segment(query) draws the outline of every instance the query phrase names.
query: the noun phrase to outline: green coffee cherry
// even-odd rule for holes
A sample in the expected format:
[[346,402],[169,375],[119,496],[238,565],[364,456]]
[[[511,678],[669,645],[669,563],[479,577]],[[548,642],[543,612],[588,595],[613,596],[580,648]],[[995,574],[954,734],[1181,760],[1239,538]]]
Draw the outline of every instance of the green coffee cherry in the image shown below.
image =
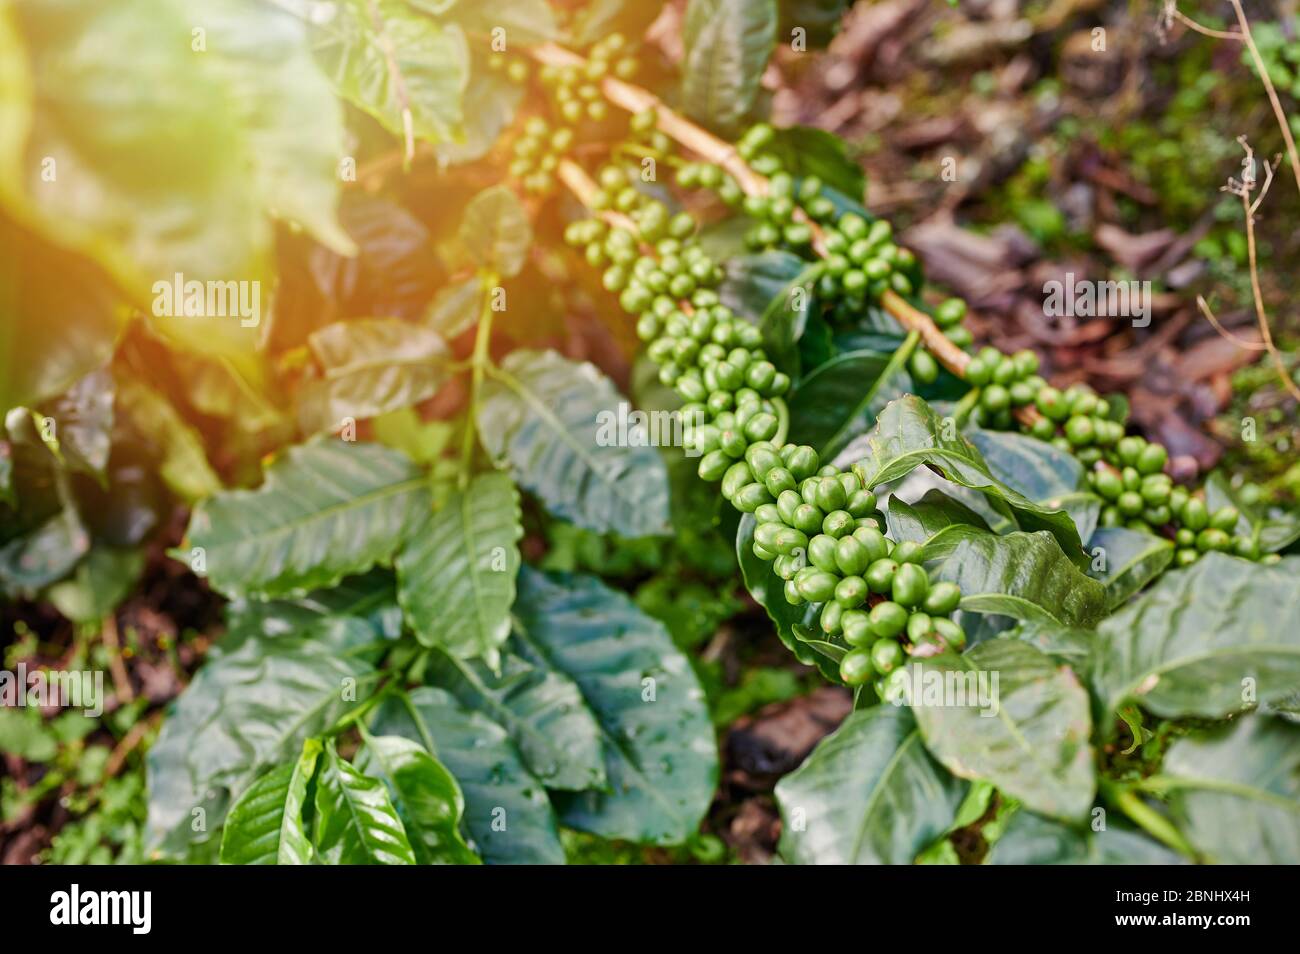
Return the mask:
[[1182,523],[1189,529],[1195,532],[1199,532],[1208,526],[1209,516],[1205,503],[1198,498],[1190,498],[1183,507],[1180,515]]
[[954,651],[959,651],[966,645],[966,635],[962,627],[952,620],[944,618],[933,619],[934,632]]
[[886,638],[894,637],[903,630],[906,625],[909,614],[905,608],[894,602],[886,601],[876,604],[871,610],[869,616],[871,628],[877,637]]
[[861,686],[870,681],[875,672],[870,651],[864,648],[856,648],[848,652],[841,660],[839,670],[840,677],[846,685],[853,687]]
[[905,563],[900,565],[892,580],[892,597],[894,602],[906,607],[917,607],[926,597],[929,587],[928,576],[923,568],[915,564]]
[[852,536],[866,548],[868,559],[868,565],[888,556],[890,551],[890,544],[883,534],[877,527],[859,526],[854,531]]
[[855,527],[855,519],[845,510],[836,510],[827,514],[823,521],[822,528],[823,533],[837,539],[844,537],[852,532]]
[[875,561],[869,566],[864,577],[872,592],[882,594],[891,593],[893,578],[899,566],[893,559],[883,558]]
[[826,572],[834,574],[839,571],[836,559],[837,542],[835,538],[822,534],[818,534],[811,539],[808,546],[808,557],[813,566]]
[[837,634],[840,630],[842,613],[845,608],[838,602],[827,602],[823,608],[819,620],[820,626],[825,634],[829,636]]
[[914,644],[922,642],[932,629],[932,618],[927,614],[918,612],[910,616],[906,627],[907,639]]
[[841,617],[841,628],[845,641],[851,646],[858,647],[869,646],[876,638],[871,629],[869,614],[862,610],[854,609],[845,611]]
[[835,589],[834,595],[835,601],[848,610],[862,605],[866,601],[868,594],[868,586],[860,576],[847,576],[840,580]]
[[721,489],[722,495],[728,499],[732,499],[738,490],[742,487],[753,482],[753,475],[745,461],[737,461],[730,465],[722,477]]
[[874,669],[879,672],[887,674],[893,671],[902,663],[904,655],[901,647],[895,640],[885,638],[877,641],[871,646],[871,659]]
[[958,608],[961,597],[961,591],[958,585],[951,582],[944,581],[935,584],[930,588],[922,604],[925,611],[933,616],[946,616]]
[[921,544],[911,541],[903,541],[894,545],[889,556],[899,564],[911,563],[915,562],[920,558],[923,549]]
[[1139,455],[1135,465],[1141,474],[1153,474],[1162,471],[1167,461],[1167,452],[1163,446],[1156,444],[1148,444]]
[[762,484],[755,482],[741,487],[731,499],[734,506],[742,512],[751,513],[759,506],[773,501],[773,497]]
[[865,572],[871,562],[870,554],[866,546],[855,536],[846,536],[837,540],[836,544],[835,555],[836,564],[840,571],[848,576],[859,576]]
[[1229,534],[1235,531],[1240,515],[1236,507],[1229,505],[1216,510],[1211,517],[1210,526]]
[[715,450],[704,455],[701,459],[697,469],[699,477],[708,482],[712,482],[721,479],[732,463],[731,458],[720,450]]
[[832,574],[821,570],[817,570],[812,574],[806,577],[801,582],[796,576],[796,582],[800,595],[809,602],[820,603],[831,599],[834,594],[838,578]]

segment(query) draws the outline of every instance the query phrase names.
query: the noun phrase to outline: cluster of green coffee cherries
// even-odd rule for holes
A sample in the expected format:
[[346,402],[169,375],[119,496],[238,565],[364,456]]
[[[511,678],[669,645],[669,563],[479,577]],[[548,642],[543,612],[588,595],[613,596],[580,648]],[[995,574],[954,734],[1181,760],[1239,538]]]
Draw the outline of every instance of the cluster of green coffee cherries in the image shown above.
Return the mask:
[[[840,677],[852,687],[874,680],[877,693],[885,699],[891,674],[897,671],[908,655],[930,656],[948,649],[959,651],[965,644],[964,630],[949,617],[961,601],[960,587],[950,582],[931,583],[920,561],[923,549],[913,542],[894,543],[884,535],[874,493],[864,488],[859,475],[819,463],[817,452],[809,446],[757,441],[746,448],[743,459],[728,463],[722,475],[721,492],[741,511],[754,513],[756,524],[752,548],[755,556],[772,563],[774,572],[784,581],[784,597],[791,605],[820,604],[819,627],[827,637],[840,636],[850,648],[840,662]],[[700,476],[712,479],[723,462],[701,460]]]
[[637,60],[630,52],[626,37],[620,33],[613,33],[591,46],[583,64],[559,66],[548,64],[541,68],[538,77],[551,94],[560,116],[568,123],[575,124],[584,118],[599,122],[608,117],[609,109],[600,88],[601,80],[611,75],[624,80],[632,79],[637,70]]
[[883,535],[875,498],[858,476],[821,463],[813,447],[784,443],[775,400],[788,391],[791,380],[766,358],[758,329],[721,303],[715,289],[723,273],[694,240],[695,222],[687,213],[670,214],[664,205],[636,189],[627,169],[608,164],[598,172],[599,192],[591,199],[594,208],[613,208],[631,218],[636,232],[591,218],[570,223],[563,237],[595,267],[603,267],[602,283],[637,320],[637,332],[660,369],[660,381],[675,388],[685,401],[681,411],[703,480],[720,481],[723,495],[739,510],[757,517],[754,554],[773,563],[790,604],[823,604],[818,619],[827,636],[841,635],[851,648],[841,660],[844,682],[857,687],[875,678],[877,691],[885,693],[885,679],[900,666],[907,652],[926,645],[929,653],[964,646],[964,632],[948,617],[960,600],[960,590],[950,582],[931,585],[913,544],[894,544]]
[[[614,33],[594,45],[583,65],[543,65],[537,75],[550,96],[554,122],[535,115],[528,118],[519,137],[514,142],[509,174],[519,182],[527,193],[547,196],[555,189],[557,167],[576,141],[575,127],[583,121],[600,122],[609,117],[609,108],[599,84],[606,75],[614,75],[627,80],[635,73],[637,64],[634,56],[626,55],[627,41],[622,34]],[[488,62],[494,70],[504,70],[512,82],[523,83],[528,79],[529,72],[526,60],[503,53],[495,53]],[[663,145],[663,140],[655,139],[656,145]]]
[[513,143],[513,158],[508,169],[511,176],[519,180],[527,192],[538,194],[546,194],[554,188],[556,171],[559,163],[573,144],[575,133],[571,127],[563,125],[553,128],[542,116],[531,116],[526,120],[521,134]]
[[[1014,425],[1012,416],[1015,409],[1034,404],[1039,394],[1046,386],[1046,381],[1038,375],[1039,363],[1037,355],[1031,350],[1018,351],[1013,355],[1006,355],[996,348],[989,346],[980,350],[971,360],[965,370],[966,380],[974,387],[980,388],[978,402],[971,415],[974,423],[992,429],[1011,429]],[[1035,435],[1050,441],[1055,435],[1054,428],[1052,433]]]
[[666,157],[674,151],[675,145],[672,139],[657,128],[658,114],[656,109],[650,108],[631,115],[629,122],[629,140],[627,144],[628,149],[642,156],[651,155]]
[[530,63],[525,56],[513,54],[503,51],[493,51],[486,62],[490,71],[504,74],[510,82],[516,85],[522,85],[527,82],[531,74]]
[[1250,560],[1270,559],[1262,556],[1253,534],[1236,534],[1241,514],[1231,504],[1211,511],[1201,497],[1177,485],[1165,470],[1169,455],[1163,446],[1136,435],[1127,435],[1123,423],[1115,418],[1111,403],[1085,386],[1077,385],[1062,390],[1049,386],[1038,374],[1038,358],[1027,349],[1010,356],[991,346],[978,351],[965,370],[966,381],[980,389],[977,406],[972,415],[976,423],[989,428],[1010,429],[1014,409],[1033,405],[1041,415],[1029,428],[1029,433],[1078,458],[1087,468],[1088,485],[1104,502],[1099,520],[1102,526],[1119,526],[1150,533],[1172,532],[1176,548],[1175,559],[1179,566],[1193,564],[1204,552],[1228,552]]
[[776,434],[778,421],[770,401],[789,390],[790,379],[770,362],[761,348],[761,332],[720,301],[716,288],[723,276],[722,268],[705,252],[695,237],[696,223],[687,212],[671,213],[665,205],[635,187],[630,170],[611,163],[598,172],[599,189],[589,200],[595,209],[613,209],[629,217],[635,228],[610,227],[600,219],[585,219],[570,224],[565,231],[565,242],[582,249],[587,263],[603,270],[602,283],[637,320],[637,336],[647,344],[647,355],[659,365],[660,382],[675,388],[686,402],[680,412],[685,423],[721,446],[739,447],[738,455],[751,440],[769,439]]

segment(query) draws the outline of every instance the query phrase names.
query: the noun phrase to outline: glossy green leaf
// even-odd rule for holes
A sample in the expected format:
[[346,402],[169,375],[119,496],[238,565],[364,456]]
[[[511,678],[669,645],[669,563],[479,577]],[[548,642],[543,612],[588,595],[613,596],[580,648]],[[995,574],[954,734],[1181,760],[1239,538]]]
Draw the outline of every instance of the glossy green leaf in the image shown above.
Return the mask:
[[963,784],[951,776],[927,754],[912,716],[904,709],[882,705],[851,713],[838,730],[821,741],[798,770],[782,779],[775,789],[783,821],[779,851],[786,860],[798,864],[910,864],[923,849],[949,828],[962,797]]
[[601,787],[606,783],[601,729],[573,681],[556,670],[535,665],[509,651],[503,657],[499,676],[481,662],[461,660],[435,650],[430,656],[425,673],[425,682],[451,692],[466,708],[486,714],[507,730],[531,772],[551,789],[576,790]]
[[1173,542],[1163,537],[1121,527],[1099,527],[1088,542],[1087,548],[1092,560],[1089,574],[1105,584],[1108,609],[1114,609],[1122,604],[1149,582],[1158,577],[1172,562],[1174,554]]
[[[253,0],[170,3],[149,8],[75,0],[55,5],[25,1],[16,7],[42,106],[32,127],[22,182],[10,182],[6,199],[52,240],[88,255],[114,277],[136,305],[151,312],[154,329],[185,346],[223,354],[251,369],[258,325],[269,301],[259,293],[271,275],[272,215],[298,221],[325,243],[345,253],[353,247],[333,216],[339,185],[337,166],[343,143],[342,110],[310,57],[305,23],[287,11]],[[170,294],[174,285],[190,282],[240,282],[249,313],[231,314],[230,301],[204,305],[202,316],[192,314]],[[76,187],[52,188],[46,179],[53,168],[58,183]]]
[[221,490],[222,482],[209,463],[201,435],[180,414],[164,396],[132,375],[118,375],[116,397],[119,414],[136,435],[150,447],[157,462],[159,476],[171,491],[184,502],[192,504]]
[[1050,621],[1073,626],[1092,626],[1103,616],[1106,608],[1106,591],[1101,584],[1085,575],[1068,560],[1052,534],[1041,531],[1036,533],[1015,532],[1001,536],[978,534],[962,539],[937,571],[937,578],[956,582],[962,589],[961,608],[965,611],[998,614],[1022,620]]
[[[0,260],[0,414],[16,406],[29,406],[54,397],[111,359],[125,315],[118,309],[120,296],[100,269],[78,256],[60,251],[28,230],[19,227],[0,214],[0,244],[7,252]],[[0,13],[0,45],[3,41],[3,13]],[[0,111],[4,94],[0,88]],[[6,60],[0,48],[0,63]]]
[[463,708],[447,691],[426,687],[386,697],[376,710],[371,730],[386,735],[399,735],[420,743],[446,766],[459,783],[465,798],[464,823],[475,849],[488,864],[564,864],[565,857],[554,814],[543,785],[531,775],[504,729],[484,714]]
[[479,320],[484,292],[481,279],[475,275],[468,279],[451,285],[439,291],[430,305],[425,317],[426,323],[436,332],[449,340],[456,337],[472,326]]
[[662,456],[649,446],[618,446],[617,423],[621,399],[610,382],[591,364],[572,362],[556,353],[519,350],[511,353],[486,381],[478,416],[479,434],[484,445],[495,458],[508,460],[518,483],[541,499],[551,513],[592,531],[636,537],[667,532],[669,484]]
[[347,423],[370,418],[417,403],[434,395],[447,377],[447,347],[438,334],[425,326],[395,318],[376,318],[334,323],[313,333],[308,341],[322,369],[322,377],[308,381],[299,395],[300,420],[306,433],[338,430]]
[[881,409],[910,387],[910,379],[904,369],[905,362],[897,360],[895,354],[866,350],[840,354],[818,367],[803,379],[789,400],[791,434],[800,442],[812,445],[828,460],[835,457],[850,441],[871,429]]
[[250,785],[231,808],[222,832],[220,859],[223,864],[303,865],[311,863],[313,851],[303,815],[308,803],[308,786],[315,774],[322,747],[319,740],[307,739],[297,759],[278,766],[260,777]]
[[462,97],[468,82],[469,56],[465,36],[457,25],[433,21],[399,0],[341,0],[333,6],[333,16],[313,20],[313,52],[338,94],[380,122],[392,134],[403,137],[408,129],[414,137],[434,143],[455,139],[463,121]]
[[994,478],[976,448],[958,433],[950,420],[941,418],[921,399],[910,395],[887,404],[879,417],[876,428],[863,448],[867,456],[852,467],[869,489],[904,476],[923,464],[936,469],[951,482],[982,492],[994,506],[1013,516],[1021,529],[1028,531],[1048,530],[1055,535],[1067,557],[1078,566],[1087,565],[1075,525],[1066,512],[1035,503]]
[[471,163],[487,156],[496,145],[499,138],[512,125],[528,86],[514,83],[502,72],[489,69],[482,59],[476,59],[471,66],[469,81],[463,95],[463,139],[438,143],[434,148],[440,161],[449,164]]
[[1094,648],[1099,638],[1094,630],[1069,627],[1049,622],[1022,622],[1013,628],[1004,631],[1003,637],[1023,640],[1054,659],[1069,666],[1081,677],[1088,673]]
[[219,828],[231,803],[265,770],[296,757],[305,739],[325,733],[344,714],[367,697],[378,677],[372,667],[359,659],[323,653],[311,642],[287,638],[271,642],[254,641],[201,667],[191,683],[170,708],[159,736],[148,752],[149,809],[145,846],[159,857],[182,857],[193,845],[207,842]]
[[418,863],[408,835],[394,805],[384,781],[364,774],[357,768],[340,758],[332,742],[327,745],[320,775],[315,788],[315,820],[314,843],[322,860],[329,864],[356,865],[413,865]]
[[[42,161],[28,162],[20,182],[6,181],[10,203],[32,203],[30,213],[59,244],[91,254],[145,305],[151,283],[179,271],[199,280],[211,277],[256,277],[271,234],[262,217],[256,189],[249,188],[250,143],[239,106],[222,68],[223,51],[195,55],[192,18],[181,4],[158,5],[145,16],[139,7],[76,0],[56,5],[25,1],[14,5],[19,31],[26,43],[39,102],[27,147],[27,156],[53,158],[56,181],[77,183],[75,190],[42,188]],[[111,81],[120,94],[105,100],[101,91]],[[286,14],[269,8],[266,22],[278,21]],[[182,144],[183,148],[157,149],[159,140]],[[129,63],[122,63],[121,51],[132,50]]]
[[533,237],[530,219],[514,192],[506,186],[492,186],[475,196],[465,210],[459,230],[460,239],[480,267],[502,277],[512,277],[519,273],[526,261]]
[[366,621],[378,635],[386,639],[395,640],[402,634],[402,618],[392,573],[384,570],[374,570],[365,574],[346,578],[336,586],[313,591],[301,597],[265,601],[237,598],[226,605],[227,636],[220,645],[224,645],[234,633],[248,631],[273,638],[293,634],[324,619],[344,617],[353,617]]
[[568,32],[574,44],[583,47],[588,46],[615,32],[620,32],[629,37],[642,36],[662,11],[662,7],[637,0],[591,0],[574,10]]
[[[815,176],[821,180],[824,186],[839,193],[846,199],[859,204],[865,201],[866,178],[863,168],[849,156],[844,141],[839,137],[825,130],[807,126],[785,126],[777,129],[768,150],[781,161],[783,168],[798,179]],[[808,22],[795,21],[791,27],[809,28]]]
[[592,577],[544,574],[525,567],[521,572],[515,645],[529,662],[561,671],[575,682],[602,729],[608,789],[553,796],[563,824],[606,837],[658,844],[678,844],[693,836],[710,802],[719,771],[716,744],[703,693],[687,658],[674,646],[663,625],[642,613],[628,598]]
[[966,436],[979,452],[990,472],[999,480],[1028,498],[1039,502],[1078,490],[1083,482],[1083,465],[1071,454],[1038,439],[1011,431],[991,431],[978,428],[971,428],[965,431]]
[[1014,815],[1005,832],[991,848],[985,863],[995,865],[1172,865],[1187,864],[1186,859],[1144,834],[1129,828],[1116,827],[1112,821],[1100,831],[1094,832],[1087,828],[1074,827],[1022,810]]
[[497,666],[500,648],[509,636],[511,607],[515,597],[515,580],[520,562],[518,544],[522,531],[518,493],[507,474],[493,472],[477,475],[465,491],[454,494],[440,510],[413,527],[396,559],[398,597],[409,626],[423,645],[441,648],[460,658],[482,657],[492,669]]
[[107,369],[97,369],[78,380],[67,391],[41,406],[39,411],[49,422],[52,449],[69,468],[102,476],[108,461],[114,417],[114,384],[112,376]]
[[207,47],[203,54],[229,87],[249,139],[256,189],[273,214],[305,227],[318,241],[340,254],[352,254],[356,248],[336,218],[340,187],[338,166],[344,152],[345,134],[343,110],[334,96],[329,83],[314,62],[308,40],[308,26],[297,17],[256,0],[183,0],[182,6],[201,12]]
[[145,564],[145,555],[140,550],[96,545],[77,566],[72,576],[49,587],[43,595],[60,613],[73,622],[87,626],[100,624],[118,605],[135,586],[139,580]]
[[1276,718],[1254,714],[1200,735],[1180,738],[1169,749],[1160,772],[1176,824],[1194,847],[1216,863],[1239,864],[1300,864],[1300,727]]
[[1070,669],[1059,665],[1024,641],[995,638],[978,645],[962,656],[945,655],[909,665],[909,699],[927,749],[950,771],[962,778],[988,781],[1035,812],[1072,822],[1082,819],[1092,804],[1097,782],[1090,743],[1091,720],[1087,693]]
[[398,736],[368,737],[356,761],[357,769],[385,783],[419,864],[478,864],[479,859],[464,842],[458,828],[464,809],[463,797],[454,777],[436,758],[417,742]]
[[1075,492],[1049,497],[1039,502],[1052,509],[1059,509],[1066,512],[1074,524],[1080,540],[1089,540],[1098,527],[1100,516],[1104,501],[1098,495],[1085,491]]
[[210,584],[228,596],[272,597],[301,595],[313,589],[330,586],[349,574],[360,573],[390,558],[429,504],[423,474],[404,456],[374,444],[319,440],[289,448],[267,471],[263,484],[255,490],[226,491],[198,504],[191,517],[181,558],[193,558],[199,547]]
[[936,489],[931,489],[921,498],[910,505],[894,495],[889,498],[886,517],[891,537],[896,541],[908,541],[925,544],[942,531],[952,527],[965,527],[978,532],[991,533],[986,522],[980,515],[962,503]]
[[12,597],[23,595],[32,596],[41,589],[66,577],[90,549],[91,537],[77,512],[72,506],[66,506],[33,529],[0,545],[0,591]]
[[[725,276],[718,290],[721,301],[738,314],[749,316],[760,316],[778,296],[787,296],[790,287],[809,264],[794,253],[776,249],[757,252],[744,252],[743,229],[733,235],[728,231],[725,236],[717,235],[712,237],[719,242],[717,257],[724,262]],[[735,220],[726,220],[719,228]],[[745,225],[745,218],[739,218],[740,224]]]
[[1211,552],[1190,567],[1166,573],[1157,584],[1100,625],[1092,683],[1109,712],[1130,700],[1165,718],[1192,716],[1219,718],[1286,696],[1300,683],[1300,627],[1295,626],[1296,606],[1300,604],[1300,559],[1289,558],[1272,567]]
[[392,573],[376,570],[364,575],[347,578],[335,587],[313,591],[301,597],[270,600],[235,599],[226,605],[226,633],[211,651],[210,659],[236,651],[248,641],[273,640],[291,637],[312,645],[321,651],[373,659],[402,634],[403,621]]
[[759,91],[759,84],[774,46],[778,16],[776,0],[689,0],[683,27],[684,47],[682,103],[689,116],[720,132],[735,132],[754,107]]

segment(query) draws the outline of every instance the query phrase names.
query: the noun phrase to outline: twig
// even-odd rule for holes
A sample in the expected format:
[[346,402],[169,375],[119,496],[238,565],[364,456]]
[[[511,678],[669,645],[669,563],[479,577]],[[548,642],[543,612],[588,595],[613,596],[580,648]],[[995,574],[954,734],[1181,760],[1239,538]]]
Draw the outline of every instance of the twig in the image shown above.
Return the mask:
[[107,651],[109,667],[114,683],[115,692],[120,703],[130,703],[135,699],[128,675],[122,661],[119,633],[114,613],[109,613],[103,620],[101,637]]
[[[650,92],[612,77],[606,77],[601,88],[611,102],[630,112],[639,112],[653,108],[656,113],[658,128],[668,136],[708,161],[723,168],[747,195],[767,195],[768,180],[753,171],[733,146],[676,113]],[[917,331],[927,347],[941,364],[958,377],[963,377],[970,357],[947,338],[930,317],[890,289],[881,295],[881,306],[908,331]],[[566,160],[558,170],[559,179],[587,206],[598,189],[582,168]],[[540,63],[558,66],[580,66],[585,61],[579,56],[553,43],[532,47],[531,53]],[[823,231],[797,209],[796,218],[809,226],[813,236],[812,247],[822,258],[827,255]],[[1030,427],[1040,416],[1032,405],[1016,408],[1015,417]],[[625,218],[619,224],[629,229],[632,223]],[[611,215],[605,214],[606,221],[617,222]]]
[[150,730],[157,726],[163,715],[163,710],[159,709],[148,718],[136,722],[115,746],[105,764],[103,780],[114,777],[121,769],[130,753],[136,748]]
[[1257,197],[1252,202],[1251,195],[1257,183],[1253,150],[1242,135],[1238,140],[1247,154],[1242,161],[1241,179],[1230,178],[1222,190],[1238,196],[1241,200],[1245,214],[1249,270],[1256,315],[1264,347],[1268,351],[1283,386],[1296,400],[1300,402],[1300,388],[1292,378],[1273,340],[1268,322],[1259,278],[1255,232],[1255,215],[1273,180],[1273,170],[1280,159],[1275,159],[1274,163],[1264,162],[1265,178]]
[[1300,156],[1285,113],[1272,80],[1267,70],[1254,39],[1249,22],[1239,0],[1228,0],[1234,10],[1240,29],[1239,31],[1222,31],[1203,26],[1177,9],[1177,0],[1165,0],[1162,15],[1162,25],[1166,28],[1176,21],[1199,33],[1213,38],[1244,42],[1250,55],[1255,69],[1265,89],[1278,125],[1286,145],[1288,158],[1298,190],[1300,188]]
[[1204,26],[1197,21],[1185,15],[1177,9],[1176,0],[1166,0],[1163,10],[1164,29],[1168,29],[1175,21],[1181,23],[1196,32],[1212,38],[1231,40],[1242,40],[1242,33],[1235,31],[1223,31]]
[[1268,350],[1262,343],[1241,338],[1226,329],[1218,320],[1206,302],[1203,296],[1197,295],[1196,300],[1197,304],[1202,313],[1221,336],[1245,350],[1260,351]]
[[1243,38],[1259,76],[1265,88],[1276,119],[1286,144],[1289,161],[1298,190],[1300,188],[1300,156],[1286,116],[1275,88],[1256,45],[1246,16],[1239,0],[1229,0],[1234,9]]

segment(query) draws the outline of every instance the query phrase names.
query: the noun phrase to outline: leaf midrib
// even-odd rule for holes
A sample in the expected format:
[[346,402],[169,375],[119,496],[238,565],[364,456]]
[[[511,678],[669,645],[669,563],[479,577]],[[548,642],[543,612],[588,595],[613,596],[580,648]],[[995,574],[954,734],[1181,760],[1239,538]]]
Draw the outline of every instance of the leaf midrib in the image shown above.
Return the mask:
[[[238,546],[256,541],[275,538],[301,529],[315,522],[329,519],[339,513],[371,504],[399,494],[417,490],[425,484],[425,476],[421,476],[382,486],[295,518],[285,523],[276,525],[263,532],[242,536],[215,540],[208,545],[217,548]],[[270,493],[277,488],[267,488]]]

